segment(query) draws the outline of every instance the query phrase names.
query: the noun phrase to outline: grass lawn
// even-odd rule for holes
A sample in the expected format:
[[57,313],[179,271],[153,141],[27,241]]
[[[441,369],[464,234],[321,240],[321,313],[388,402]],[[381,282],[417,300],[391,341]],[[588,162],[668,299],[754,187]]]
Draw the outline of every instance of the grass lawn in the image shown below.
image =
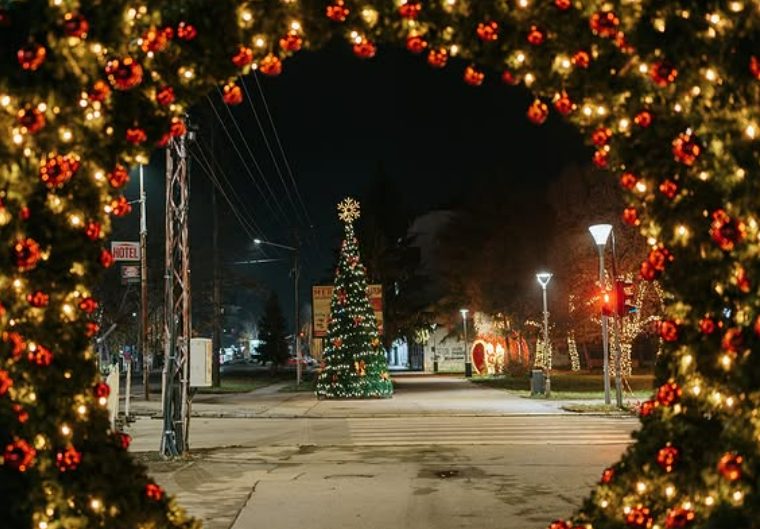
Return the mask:
[[272,377],[226,377],[222,376],[220,387],[198,388],[198,394],[219,394],[244,393],[265,387],[280,381],[280,379]]
[[[602,373],[587,373],[553,372],[551,376],[551,400],[571,400],[600,399],[604,397]],[[530,397],[530,380],[527,376],[523,377],[516,377],[509,375],[502,376],[478,377],[472,379],[473,383],[480,384],[499,389],[503,389],[522,396]],[[623,388],[624,399],[646,399],[652,394],[653,375],[644,375],[638,374],[627,378]],[[614,399],[615,384],[613,379],[611,383],[612,395]],[[533,398],[545,398],[542,396],[537,396]]]

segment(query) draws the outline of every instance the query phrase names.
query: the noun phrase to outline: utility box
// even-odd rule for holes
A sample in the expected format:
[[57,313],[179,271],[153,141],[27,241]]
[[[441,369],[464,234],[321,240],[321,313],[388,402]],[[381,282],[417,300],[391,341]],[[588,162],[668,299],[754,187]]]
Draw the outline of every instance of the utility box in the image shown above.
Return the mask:
[[212,387],[212,369],[213,357],[212,340],[208,338],[192,338],[190,342],[190,387]]
[[546,379],[544,371],[541,369],[533,369],[531,372],[531,395],[539,395],[545,393],[545,385]]

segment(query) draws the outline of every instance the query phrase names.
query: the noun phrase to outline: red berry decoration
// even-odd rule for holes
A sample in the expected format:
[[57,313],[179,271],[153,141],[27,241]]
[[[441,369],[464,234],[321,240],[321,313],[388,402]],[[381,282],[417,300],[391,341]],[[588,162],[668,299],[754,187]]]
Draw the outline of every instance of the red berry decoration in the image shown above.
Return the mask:
[[479,23],[476,30],[476,33],[479,39],[485,42],[492,42],[497,40],[499,36],[499,26],[497,22],[493,21],[488,21]]
[[635,187],[638,182],[638,178],[632,172],[626,172],[621,175],[620,180],[620,185],[625,189],[631,190]]
[[673,141],[672,148],[673,155],[677,161],[689,167],[694,165],[694,164],[701,154],[702,149],[700,144],[695,140],[692,134],[687,132],[688,133],[682,133]]
[[682,390],[678,384],[671,380],[658,388],[656,396],[657,403],[664,406],[669,407],[679,402],[682,394]]
[[35,71],[42,65],[46,58],[47,53],[45,47],[39,44],[33,43],[19,49],[17,53],[17,60],[23,69],[29,71]]
[[631,206],[626,208],[623,210],[622,219],[626,224],[633,226],[637,226],[640,224],[640,220],[638,216],[638,212],[636,208]]
[[13,381],[8,372],[4,370],[0,370],[0,396],[4,396],[13,385]]
[[127,170],[123,165],[117,164],[113,170],[107,174],[107,178],[111,186],[115,188],[119,188],[123,186],[128,182],[129,178],[129,174]]
[[144,143],[147,139],[147,135],[144,129],[137,127],[133,127],[126,130],[125,137],[126,141],[134,145],[138,145]]
[[118,217],[124,216],[131,212],[132,207],[123,195],[117,198],[112,200],[109,205],[112,213]]
[[7,445],[3,454],[3,466],[16,470],[20,472],[25,472],[34,462],[36,454],[36,450],[26,441],[22,439],[15,438],[13,442]]
[[625,521],[628,526],[637,529],[650,529],[653,525],[654,521],[651,515],[650,509],[641,505],[638,505],[630,510],[626,516]]
[[121,59],[113,59],[107,62],[105,70],[109,83],[117,90],[124,91],[129,90],[137,86],[142,82],[143,74],[142,66],[130,57],[125,57]]
[[464,80],[468,85],[473,86],[481,86],[485,78],[485,73],[478,69],[475,65],[470,65],[465,68],[464,75]]
[[231,58],[232,62],[236,67],[241,68],[245,67],[253,62],[253,51],[251,48],[244,46],[240,46],[236,54]]
[[32,307],[41,308],[47,306],[49,303],[49,295],[42,291],[39,290],[27,295],[27,300]]
[[64,472],[76,470],[82,459],[82,454],[76,450],[72,445],[63,451],[59,451],[56,455],[56,465],[60,472]]
[[527,114],[528,119],[533,123],[539,125],[544,123],[548,117],[549,113],[549,110],[547,105],[539,99],[535,99],[528,109]]
[[615,476],[615,472],[614,468],[609,468],[605,469],[602,474],[600,482],[602,483],[600,484],[610,484],[613,480]]
[[150,52],[154,53],[164,51],[168,45],[170,41],[173,37],[174,33],[172,28],[161,28],[151,27],[145,32],[143,34],[141,38],[141,47],[142,51],[147,53]]
[[21,271],[27,271],[35,268],[41,257],[41,251],[38,243],[30,238],[17,240],[13,248],[15,266]]
[[71,155],[57,155],[53,154],[48,156],[40,165],[39,171],[40,179],[51,189],[62,187],[73,177],[80,167],[79,161]]
[[279,44],[282,49],[289,52],[295,52],[300,51],[303,45],[303,40],[297,31],[293,30],[289,32],[279,40]]
[[589,24],[591,29],[594,34],[602,38],[611,38],[617,36],[620,21],[614,12],[609,11],[605,12],[595,12],[590,19]]
[[99,258],[101,265],[105,268],[110,268],[114,262],[114,258],[110,250],[106,249],[102,249]]
[[600,147],[607,145],[613,133],[611,129],[603,126],[598,128],[593,132],[591,137],[592,141],[595,146]]
[[44,115],[41,111],[34,107],[27,105],[26,107],[18,111],[16,117],[16,122],[22,127],[24,127],[29,134],[35,134],[41,130],[45,125],[45,119]]
[[191,24],[187,23],[183,21],[178,24],[177,29],[177,37],[182,40],[187,41],[191,41],[197,37],[197,29]]
[[170,130],[169,132],[172,137],[178,137],[182,136],[187,132],[187,128],[183,119],[175,116],[172,119],[170,126]]
[[399,13],[401,17],[408,20],[412,20],[416,19],[419,15],[423,6],[418,2],[407,1],[399,6]]
[[560,95],[555,99],[554,103],[554,107],[560,114],[565,115],[569,114],[576,107],[564,89]]
[[572,56],[571,61],[573,65],[579,68],[585,69],[589,67],[590,63],[590,57],[589,53],[583,50],[579,50]]
[[69,12],[64,15],[64,20],[63,25],[65,34],[70,37],[85,39],[89,30],[89,24],[86,18],[80,14]]
[[265,75],[273,77],[281,74],[282,70],[282,63],[280,59],[276,56],[272,54],[268,54],[263,58],[259,64],[259,70]]
[[742,478],[742,466],[744,459],[742,456],[733,452],[728,452],[723,455],[719,461],[717,467],[719,472],[723,478],[729,481],[737,481]]
[[435,68],[443,68],[447,64],[448,58],[448,51],[444,48],[437,48],[435,49],[431,49],[428,54],[427,61],[429,65]]
[[174,102],[176,98],[174,90],[171,86],[165,86],[156,92],[156,101],[160,104],[166,106],[170,105]]
[[741,242],[746,236],[746,225],[740,220],[730,218],[724,209],[718,209],[712,213],[712,220],[710,234],[714,242],[718,245],[721,250],[728,252],[732,251],[737,243]]
[[116,432],[117,442],[122,449],[127,450],[131,444],[132,438],[130,435],[123,432]]
[[594,165],[602,169],[606,168],[608,165],[608,152],[602,149],[598,149],[594,154],[592,160]]
[[407,38],[406,43],[406,49],[413,53],[419,54],[427,48],[428,44],[421,36],[417,35],[412,35]]
[[145,489],[146,497],[150,499],[155,501],[159,501],[164,497],[164,493],[163,489],[159,486],[153,483],[147,483]]
[[355,43],[353,47],[353,53],[358,57],[364,59],[368,59],[372,58],[376,55],[377,49],[374,43],[363,37],[359,42]]
[[240,104],[243,100],[243,96],[241,88],[233,81],[231,81],[224,85],[222,98],[225,104],[232,106]]
[[660,322],[659,328],[659,332],[660,336],[664,341],[669,342],[674,342],[678,340],[679,334],[678,325],[674,322],[670,320],[664,320]]
[[546,37],[544,31],[536,25],[532,25],[528,33],[527,38],[528,43],[534,46],[539,46],[544,43]]
[[53,355],[51,351],[45,347],[41,345],[36,345],[33,350],[30,346],[27,358],[32,363],[38,366],[42,367],[46,367],[51,364],[53,359]]
[[656,406],[656,402],[652,400],[648,400],[640,404],[639,410],[639,415],[641,418],[650,416],[653,413]]
[[666,87],[674,82],[678,75],[678,70],[669,63],[665,61],[659,62],[652,65],[649,72],[651,80],[658,86],[662,88]]
[[12,406],[13,411],[16,416],[17,421],[21,424],[23,424],[27,422],[29,418],[28,412],[18,403],[14,403]]
[[103,382],[98,382],[94,387],[93,391],[96,398],[101,399],[109,397],[111,391],[109,385]]
[[634,118],[634,123],[642,128],[646,128],[650,126],[653,120],[652,115],[649,111],[644,110],[638,113]]
[[571,527],[570,522],[565,521],[560,519],[561,520],[556,520],[551,523],[548,527],[548,529],[571,529]]
[[693,510],[682,507],[678,507],[669,511],[666,517],[665,524],[666,529],[681,529],[689,527],[696,519],[696,515]]
[[651,250],[645,262],[641,266],[641,277],[649,281],[656,279],[665,270],[667,263],[672,262],[673,258],[672,254],[665,248],[661,246],[657,246]]
[[348,8],[345,7],[343,0],[337,0],[334,4],[330,5],[326,8],[326,16],[331,20],[337,22],[345,22],[350,12]]
[[656,459],[657,463],[664,471],[668,473],[672,471],[679,458],[679,450],[672,446],[668,445],[659,450]]
[[111,90],[108,84],[105,81],[99,80],[93,84],[93,86],[88,93],[88,98],[93,101],[98,101],[100,102],[105,101],[110,94]]
[[572,3],[571,0],[554,0],[554,4],[559,10],[564,11],[568,10],[572,7]]
[[678,187],[676,183],[669,179],[667,179],[661,183],[659,187],[659,191],[666,197],[672,200],[676,196],[678,191]]

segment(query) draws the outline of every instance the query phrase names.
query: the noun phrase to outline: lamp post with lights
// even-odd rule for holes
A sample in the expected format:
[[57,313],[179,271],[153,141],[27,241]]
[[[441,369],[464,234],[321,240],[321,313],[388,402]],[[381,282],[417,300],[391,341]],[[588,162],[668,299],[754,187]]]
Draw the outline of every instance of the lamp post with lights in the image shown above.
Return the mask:
[[[604,256],[604,252],[606,244],[612,230],[612,225],[608,224],[597,224],[589,227],[589,231],[593,238],[598,250],[599,260],[599,280],[601,289],[605,289],[604,278],[605,273]],[[603,349],[603,362],[604,392],[605,404],[609,405],[611,401],[610,394],[609,361],[609,340],[608,317],[602,313],[601,318]]]
[[[543,302],[543,341],[544,355],[549,349],[548,322],[549,314],[547,300],[547,286],[552,277],[552,274],[547,272],[536,273],[536,278],[542,288]],[[551,367],[551,361],[546,361],[545,357],[544,366],[546,375],[545,382],[545,396],[550,397],[551,387],[550,373]]]
[[468,336],[467,321],[467,317],[469,310],[465,308],[461,308],[460,312],[463,322],[464,344],[465,378],[472,378],[472,367],[471,360],[468,349]]

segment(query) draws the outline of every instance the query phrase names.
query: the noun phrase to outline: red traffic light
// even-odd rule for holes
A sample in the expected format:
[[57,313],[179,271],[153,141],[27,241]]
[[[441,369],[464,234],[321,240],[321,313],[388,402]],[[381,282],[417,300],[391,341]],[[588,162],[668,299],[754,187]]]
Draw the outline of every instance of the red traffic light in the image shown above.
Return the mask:
[[602,304],[601,309],[602,315],[607,316],[615,316],[616,304],[614,298],[615,291],[602,290]]

